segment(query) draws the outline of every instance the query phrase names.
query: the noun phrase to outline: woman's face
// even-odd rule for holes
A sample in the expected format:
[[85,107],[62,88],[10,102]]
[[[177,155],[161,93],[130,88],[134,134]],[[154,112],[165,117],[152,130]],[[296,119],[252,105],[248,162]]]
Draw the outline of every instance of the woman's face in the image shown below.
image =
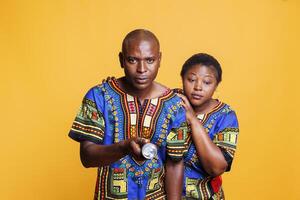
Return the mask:
[[199,107],[208,102],[212,99],[212,97],[218,85],[216,77],[216,72],[214,68],[212,67],[207,66],[199,64],[197,64],[193,66],[184,74],[183,79],[183,89],[186,96],[190,102],[193,107],[195,108]]

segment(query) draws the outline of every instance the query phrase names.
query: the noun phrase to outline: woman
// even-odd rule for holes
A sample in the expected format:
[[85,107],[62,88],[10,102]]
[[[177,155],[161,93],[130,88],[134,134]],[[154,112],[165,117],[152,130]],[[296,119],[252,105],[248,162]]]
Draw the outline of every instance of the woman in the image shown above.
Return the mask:
[[194,55],[187,60],[182,67],[181,74],[183,85],[183,89],[184,95],[178,94],[182,99],[184,107],[186,111],[186,118],[188,125],[188,130],[191,134],[188,135],[187,150],[184,161],[184,175],[183,196],[187,199],[224,199],[224,194],[222,188],[222,183],[221,174],[230,169],[236,148],[237,138],[239,131],[237,118],[235,113],[230,106],[212,97],[218,85],[222,79],[222,70],[220,65],[215,58],[207,54],[200,53]]

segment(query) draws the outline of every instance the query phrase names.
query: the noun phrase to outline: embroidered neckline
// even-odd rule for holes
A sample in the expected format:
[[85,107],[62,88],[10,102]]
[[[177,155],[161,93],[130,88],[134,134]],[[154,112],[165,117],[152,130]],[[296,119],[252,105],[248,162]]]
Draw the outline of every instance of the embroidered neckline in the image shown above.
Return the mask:
[[206,113],[201,113],[196,115],[197,119],[198,119],[204,124],[209,117],[214,113],[219,111],[223,106],[224,105],[225,105],[224,103],[218,100],[217,99],[218,103],[218,104],[208,112]]
[[[119,82],[116,78],[112,78],[111,81],[112,82],[113,82],[114,89],[115,89],[120,93],[124,95],[126,94],[127,95],[135,99],[139,99],[137,98],[139,97],[131,95],[127,93],[120,87],[120,83]],[[174,91],[169,88],[166,88],[166,92],[165,90],[160,96],[154,98],[146,99],[144,100],[149,100],[147,101],[153,100],[157,101],[158,99],[162,99],[166,97],[171,93]]]
[[124,130],[124,139],[128,139],[134,137],[141,137],[146,138],[151,140],[155,131],[155,125],[158,117],[157,112],[161,112],[161,107],[165,100],[170,98],[176,94],[168,88],[165,93],[160,96],[156,98],[150,99],[145,100],[143,105],[139,104],[138,97],[130,95],[126,93],[119,87],[118,82],[115,78],[108,80],[107,82],[111,88],[118,94],[120,95],[120,99],[122,103],[122,109],[125,116],[124,127],[126,127],[126,130]]

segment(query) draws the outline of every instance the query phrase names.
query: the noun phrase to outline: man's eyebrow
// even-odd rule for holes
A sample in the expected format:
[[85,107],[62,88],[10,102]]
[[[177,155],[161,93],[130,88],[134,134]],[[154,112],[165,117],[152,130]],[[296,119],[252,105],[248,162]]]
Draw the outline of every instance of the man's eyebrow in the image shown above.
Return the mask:
[[125,57],[127,58],[132,58],[137,59],[137,57],[128,55],[128,56]]
[[150,55],[145,58],[156,58],[158,56],[154,55]]

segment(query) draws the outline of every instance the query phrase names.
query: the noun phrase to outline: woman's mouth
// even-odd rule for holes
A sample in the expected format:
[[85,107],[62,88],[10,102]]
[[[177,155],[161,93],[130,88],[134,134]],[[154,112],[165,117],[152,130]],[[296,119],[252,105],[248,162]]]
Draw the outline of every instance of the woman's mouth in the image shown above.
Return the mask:
[[193,94],[191,95],[193,99],[199,100],[203,98],[203,96],[198,94]]

